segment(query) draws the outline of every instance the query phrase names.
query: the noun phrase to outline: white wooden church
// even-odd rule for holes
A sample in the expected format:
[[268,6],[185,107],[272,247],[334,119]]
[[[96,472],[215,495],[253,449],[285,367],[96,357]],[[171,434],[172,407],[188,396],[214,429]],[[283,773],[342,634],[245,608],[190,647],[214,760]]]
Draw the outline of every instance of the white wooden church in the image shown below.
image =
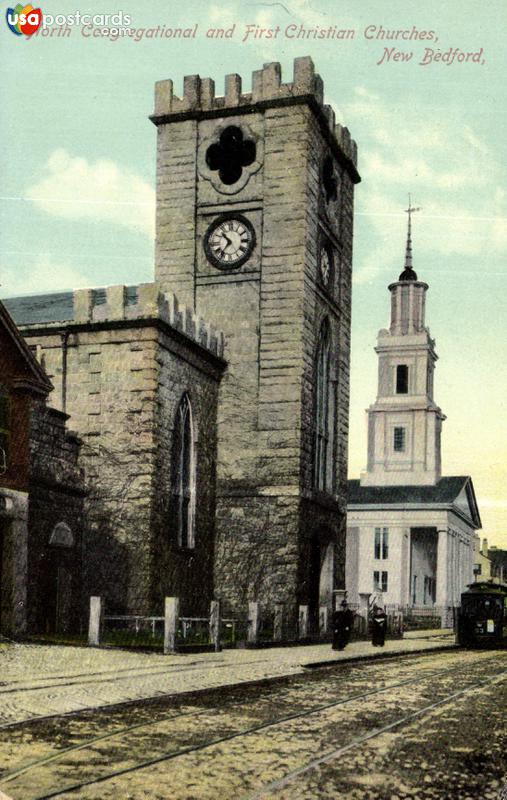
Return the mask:
[[377,400],[368,409],[368,449],[367,468],[359,480],[350,480],[347,513],[346,585],[349,601],[365,608],[374,595],[387,606],[436,608],[444,626],[452,620],[451,608],[459,603],[460,594],[473,579],[474,544],[481,522],[471,478],[467,476],[441,476],[441,428],[445,417],[433,397],[433,378],[436,359],[435,344],[425,323],[425,296],[429,286],[418,279],[412,266],[411,213],[409,209],[405,267],[398,280],[388,286],[391,296],[391,327],[379,331],[376,350],[379,359]]

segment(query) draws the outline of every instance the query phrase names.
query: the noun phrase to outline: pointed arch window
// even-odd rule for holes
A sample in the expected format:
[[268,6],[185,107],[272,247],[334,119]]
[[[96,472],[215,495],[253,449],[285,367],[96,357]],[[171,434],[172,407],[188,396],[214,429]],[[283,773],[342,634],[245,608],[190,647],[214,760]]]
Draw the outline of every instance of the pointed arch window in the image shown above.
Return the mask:
[[332,465],[334,445],[334,421],[332,388],[330,364],[330,338],[329,323],[326,318],[321,325],[316,355],[315,410],[316,415],[315,420],[314,463],[314,487],[323,491],[332,491]]
[[195,548],[195,439],[192,412],[189,396],[185,394],[180,402],[176,415],[173,436],[172,461],[172,502],[171,527],[174,532],[178,546],[182,548]]

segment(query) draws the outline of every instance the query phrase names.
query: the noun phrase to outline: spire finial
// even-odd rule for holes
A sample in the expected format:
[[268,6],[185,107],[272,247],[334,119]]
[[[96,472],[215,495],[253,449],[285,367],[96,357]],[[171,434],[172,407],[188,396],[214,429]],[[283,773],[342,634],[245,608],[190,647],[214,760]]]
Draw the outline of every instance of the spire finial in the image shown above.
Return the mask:
[[408,226],[404,270],[398,280],[417,280],[417,276],[413,269],[412,260],[411,222],[411,214],[421,210],[421,207],[413,207],[411,203],[411,196],[409,192],[409,203],[408,208],[404,210],[408,215]]

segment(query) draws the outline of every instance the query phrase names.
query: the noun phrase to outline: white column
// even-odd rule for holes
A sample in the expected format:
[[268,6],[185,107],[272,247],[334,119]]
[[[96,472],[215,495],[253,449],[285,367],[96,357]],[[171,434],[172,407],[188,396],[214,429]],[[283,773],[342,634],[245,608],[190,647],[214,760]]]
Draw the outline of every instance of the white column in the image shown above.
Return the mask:
[[453,586],[452,605],[456,605],[459,594],[461,581],[460,578],[460,544],[459,535],[456,531],[452,531],[454,551],[453,552],[453,557],[454,575]]
[[247,638],[250,643],[257,643],[259,635],[260,619],[260,606],[258,602],[249,602],[249,624]]
[[283,637],[284,629],[284,603],[275,603],[274,614],[274,630],[273,637],[274,641],[282,641]]
[[91,596],[90,599],[89,625],[88,636],[88,644],[91,646],[99,646],[100,642],[102,615],[102,598],[99,596]]
[[300,639],[305,639],[308,635],[308,605],[299,605],[299,617],[298,634]]
[[456,600],[455,605],[459,604],[459,600],[464,587],[465,579],[465,545],[462,537],[459,533],[459,582]]
[[209,623],[210,637],[211,641],[214,645],[215,652],[219,652],[221,650],[220,631],[221,618],[220,601],[212,600],[210,607],[210,614]]
[[179,598],[175,597],[165,597],[165,604],[164,635],[164,654],[175,653],[177,649],[177,634],[179,619]]
[[411,528],[401,528],[399,534],[401,537],[401,550],[400,573],[400,606],[405,607],[411,605],[411,594],[412,590],[411,581]]
[[445,607],[449,604],[450,588],[448,584],[448,567],[450,554],[450,538],[448,530],[438,530],[437,559],[436,598],[436,605],[440,607]]

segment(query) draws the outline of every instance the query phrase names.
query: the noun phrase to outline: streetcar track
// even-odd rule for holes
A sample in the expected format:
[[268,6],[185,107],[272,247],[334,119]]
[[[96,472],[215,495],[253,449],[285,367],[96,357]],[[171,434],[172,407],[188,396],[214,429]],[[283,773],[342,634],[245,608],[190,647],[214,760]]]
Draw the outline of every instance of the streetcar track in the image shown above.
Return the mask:
[[[119,676],[115,675],[105,678],[93,678],[89,680],[69,681],[66,683],[50,683],[39,686],[32,686],[0,690],[0,695],[29,692],[41,691],[45,689],[50,689],[65,688],[76,685],[86,685],[90,684],[115,682],[119,680],[128,680],[132,678],[141,678],[145,676],[150,677],[162,674],[162,675],[173,674],[183,671],[193,671],[200,668],[198,665],[191,667],[180,667],[172,670],[167,668],[154,671],[148,671],[144,670],[135,675],[125,675]],[[213,664],[213,667],[220,668],[227,666],[227,663]],[[258,662],[248,662],[252,664]],[[99,675],[104,673],[95,673]]]
[[[83,714],[90,714],[108,709],[117,709],[139,703],[155,703],[171,698],[180,698],[197,693],[201,694],[204,689],[197,688],[184,691],[166,692],[148,696],[111,702],[106,700],[99,705],[89,706],[81,703],[82,708],[33,716],[25,719],[6,722],[0,724],[0,731],[28,726],[34,723],[41,722],[57,718],[66,718]],[[257,678],[236,684],[246,686],[253,683],[263,683],[267,681],[283,680],[290,677],[297,677],[297,672],[294,676],[287,673],[266,678]],[[411,659],[424,658],[431,658],[435,653],[433,651],[403,654],[402,658],[410,663]],[[339,666],[351,666],[355,662],[336,660],[322,665],[322,669]],[[219,685],[205,688],[209,691],[215,691],[230,688],[231,684]],[[249,661],[242,665],[234,665],[235,670],[239,667],[247,667],[253,664],[263,663],[265,659],[259,659],[255,661]],[[177,670],[173,670],[171,674],[187,671],[186,667],[182,665]],[[224,667],[231,665],[213,662],[213,666]],[[143,673],[134,677],[141,677],[145,674],[149,677],[158,673]],[[58,684],[47,688],[57,688],[65,684]],[[16,690],[20,692],[32,690],[28,688]],[[382,657],[378,657],[373,663],[378,664]],[[450,648],[444,648],[452,653],[455,651]],[[392,654],[386,654],[386,658],[390,658]],[[202,662],[191,662],[195,665]],[[33,687],[37,690],[44,687]],[[77,681],[76,685],[84,685]],[[78,699],[73,702],[79,703]],[[479,659],[473,663],[478,663]]]
[[[113,674],[128,672],[135,672],[159,668],[164,663],[162,659],[168,657],[161,657],[160,661],[150,667],[128,667],[117,669],[107,669],[94,672],[78,673],[74,673],[59,675],[47,675],[43,677],[31,679],[36,682],[44,680],[51,681],[55,681],[75,678]],[[186,662],[186,665],[194,667],[201,664],[209,664],[209,661],[203,659],[198,661]],[[0,686],[5,686],[12,684],[26,683],[29,681],[23,680],[11,680],[7,682],[0,682]],[[168,665],[167,670],[178,671],[182,665]],[[214,666],[223,662],[223,658],[220,662],[213,662]],[[63,685],[54,683],[54,686]],[[28,690],[32,687],[26,687]],[[0,689],[0,694],[3,692]],[[36,690],[38,687],[34,687]]]
[[[202,693],[203,688],[195,688],[190,690],[170,692],[161,692],[145,697],[136,697],[130,700],[105,701],[98,705],[90,706],[84,705],[75,700],[81,707],[62,712],[56,712],[49,714],[40,714],[36,716],[0,723],[0,731],[29,725],[35,723],[57,718],[62,718],[102,711],[108,708],[115,709],[139,703],[157,702],[168,698],[181,697],[191,694]],[[235,684],[245,686],[249,684],[272,682],[278,680],[284,680],[289,677],[295,677],[297,673],[283,673],[276,676],[254,678],[246,681],[240,681]],[[435,654],[435,650],[410,653],[402,653],[398,654],[386,653],[385,658],[390,660],[395,655],[409,661],[419,658],[429,658]],[[337,659],[328,663],[324,666],[351,666],[357,663],[361,663],[363,659]],[[234,666],[234,668],[246,668],[252,665],[265,663],[265,659],[259,659]],[[212,687],[207,686],[206,690],[216,691],[228,688],[232,684],[218,684]],[[171,674],[187,671],[187,667],[183,665],[172,670]],[[212,663],[218,668],[224,668],[231,665],[227,663]],[[152,676],[159,673],[142,673],[134,677]],[[378,664],[384,658],[380,655],[371,662]],[[57,684],[46,688],[57,688],[65,684]],[[454,652],[454,648],[444,648],[450,652]],[[83,685],[83,682],[76,682],[76,686]],[[34,691],[45,687],[33,687]],[[19,693],[27,690],[17,689]],[[303,665],[299,665],[303,674]],[[199,662],[192,662],[194,665]]]
[[[169,699],[182,698],[197,694],[202,694],[203,689],[199,688],[184,691],[168,692],[142,697],[112,702],[106,700],[99,705],[91,706],[80,703],[81,708],[67,711],[34,716],[24,719],[7,722],[0,724],[0,731],[15,728],[28,727],[33,724],[60,718],[64,719],[70,717],[84,715],[89,716],[96,712],[102,712],[108,709],[115,710],[137,704],[157,703]],[[293,676],[285,674],[276,677],[260,678],[234,684],[236,687],[279,680],[282,681],[291,677],[297,677],[297,674]],[[407,667],[413,659],[421,658],[425,659],[433,656],[434,650],[427,653],[408,654],[404,655],[403,660],[408,662]],[[219,691],[227,688],[231,688],[232,684],[220,685],[212,687],[206,687],[206,691]],[[322,669],[339,666],[343,663],[338,660],[322,666]],[[486,663],[492,659],[477,659],[471,664]],[[262,659],[240,666],[247,666],[253,663],[262,663]],[[374,663],[378,664],[380,659],[376,659]],[[183,667],[177,671],[185,671]],[[345,667],[348,662],[344,662]],[[74,702],[79,703],[76,699]]]
[[[496,657],[485,659],[478,659],[459,668],[454,666],[403,680],[387,686],[336,700],[313,708],[287,715],[276,720],[272,720],[195,745],[175,750],[131,766],[120,769],[99,777],[53,791],[48,794],[38,796],[33,800],[48,800],[68,792],[76,791],[83,788],[195,752],[201,751],[218,744],[253,734],[265,729],[341,706],[375,695],[385,693],[394,689],[452,672],[463,672],[474,666],[481,666],[492,661],[496,661]],[[134,729],[150,727],[185,716],[199,716],[205,714],[216,713],[223,709],[206,709],[199,712],[189,712],[165,717],[155,722],[141,723],[97,737],[85,743],[68,748],[44,759],[43,758],[5,775],[2,779],[2,783],[7,783],[36,768],[59,760],[69,753],[87,749],[97,742],[127,733]],[[464,689],[386,726],[357,739],[352,743],[311,762],[316,766],[325,758],[331,759],[360,743],[391,729],[468,691],[498,678],[498,674]],[[309,765],[294,772],[294,777],[301,772],[314,767]],[[241,704],[243,700],[228,704],[228,708]],[[263,796],[260,794],[252,796],[250,800]],[[261,792],[270,790],[271,784]],[[506,669],[499,676],[507,674]]]
[[[268,784],[254,794],[245,795],[239,800],[260,800],[274,790],[282,788],[298,777],[316,768],[321,765],[329,762],[364,743],[396,728],[461,696],[479,687],[495,682],[507,675],[507,670],[451,694],[440,700],[426,706],[378,729],[374,730],[363,736],[357,738],[348,744],[334,750],[288,773],[282,778]],[[35,800],[44,800],[48,798],[58,796],[58,794],[52,794],[35,798]]]

